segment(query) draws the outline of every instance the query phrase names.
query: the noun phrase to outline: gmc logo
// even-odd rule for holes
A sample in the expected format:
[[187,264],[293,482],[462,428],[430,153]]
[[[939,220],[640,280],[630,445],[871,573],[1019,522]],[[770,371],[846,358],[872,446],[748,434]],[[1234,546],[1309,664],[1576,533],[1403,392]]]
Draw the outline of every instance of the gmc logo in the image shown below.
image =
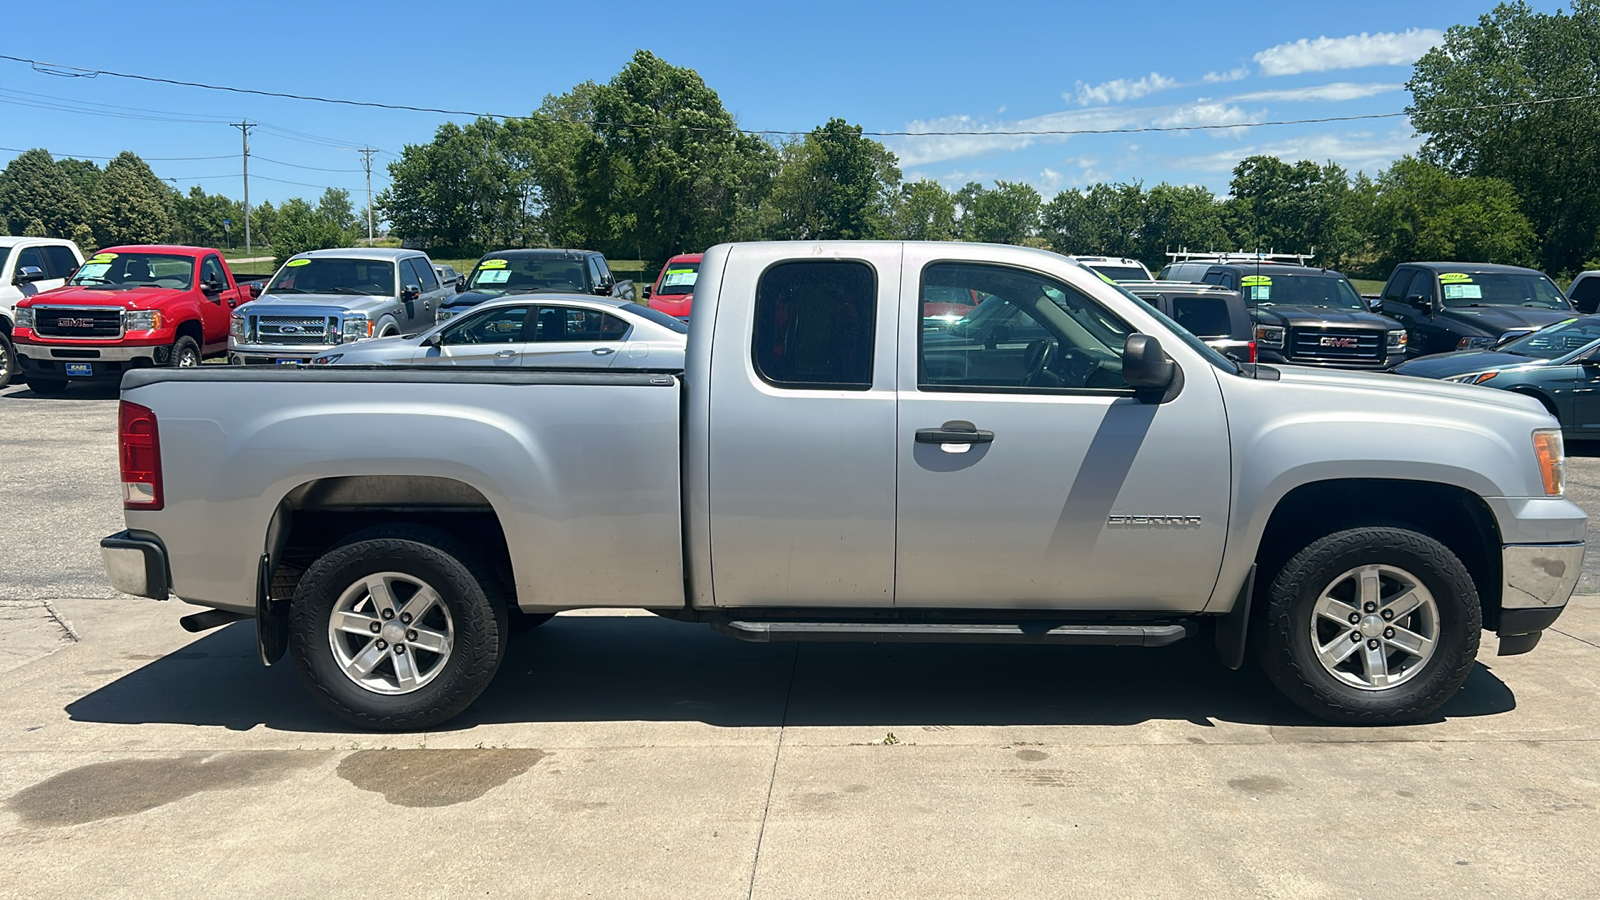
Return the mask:
[[1357,348],[1357,342],[1356,338],[1350,337],[1331,337],[1325,336],[1320,339],[1320,346],[1324,347],[1333,348],[1353,349]]
[[91,318],[75,318],[61,317],[56,320],[56,326],[66,328],[91,328],[95,326],[95,321]]

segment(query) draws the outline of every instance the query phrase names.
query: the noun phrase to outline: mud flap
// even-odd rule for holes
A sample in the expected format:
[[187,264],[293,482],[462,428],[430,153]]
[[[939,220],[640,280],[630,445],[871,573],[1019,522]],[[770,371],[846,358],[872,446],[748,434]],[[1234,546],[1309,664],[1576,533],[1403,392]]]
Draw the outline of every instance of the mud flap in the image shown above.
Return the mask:
[[1253,564],[1249,570],[1243,586],[1231,610],[1217,620],[1215,632],[1215,644],[1221,662],[1230,669],[1238,670],[1242,665],[1245,657],[1246,638],[1249,628],[1250,614],[1257,567]]
[[289,600],[275,600],[270,597],[270,589],[272,572],[268,554],[263,553],[258,564],[256,595],[256,626],[259,659],[263,665],[271,666],[282,658],[286,650],[288,638],[288,616]]

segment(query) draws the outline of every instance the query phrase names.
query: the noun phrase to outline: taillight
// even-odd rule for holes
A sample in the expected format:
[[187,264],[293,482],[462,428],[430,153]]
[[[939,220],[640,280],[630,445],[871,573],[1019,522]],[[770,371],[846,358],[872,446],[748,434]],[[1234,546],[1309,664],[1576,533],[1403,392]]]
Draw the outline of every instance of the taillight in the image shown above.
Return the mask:
[[1258,363],[1258,347],[1256,341],[1250,341],[1248,344],[1248,361],[1251,363]]
[[122,485],[125,509],[160,510],[163,506],[160,450],[156,415],[151,409],[122,399],[119,408],[119,451]]

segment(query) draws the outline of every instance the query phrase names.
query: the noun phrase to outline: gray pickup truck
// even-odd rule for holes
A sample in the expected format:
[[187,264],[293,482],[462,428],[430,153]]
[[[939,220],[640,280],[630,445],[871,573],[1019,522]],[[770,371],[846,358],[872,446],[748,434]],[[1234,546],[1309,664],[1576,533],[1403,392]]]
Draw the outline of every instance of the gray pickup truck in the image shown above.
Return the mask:
[[[721,245],[704,256],[684,372],[197,369],[131,371],[123,381],[120,433],[127,530],[101,542],[110,578],[119,591],[213,608],[184,618],[190,631],[251,617],[264,663],[288,653],[316,699],[347,720],[376,730],[425,728],[462,712],[492,679],[511,632],[577,607],[639,607],[755,641],[971,641],[1159,646],[1204,633],[1233,668],[1252,650],[1272,682],[1303,708],[1335,722],[1392,723],[1427,718],[1456,692],[1474,663],[1483,629],[1497,631],[1500,654],[1527,652],[1563,609],[1581,571],[1586,515],[1563,497],[1563,449],[1557,424],[1534,400],[1478,388],[1371,374],[1234,364],[1138,299],[1061,255],[988,245],[839,242]],[[923,299],[957,292],[1013,308],[1037,329],[923,328]]]
[[229,362],[248,365],[302,364],[343,345],[366,339],[421,332],[433,326],[438,308],[456,292],[456,284],[442,285],[428,257],[417,250],[377,248],[350,248],[311,251],[288,258],[258,299],[237,308],[232,315],[229,343]]

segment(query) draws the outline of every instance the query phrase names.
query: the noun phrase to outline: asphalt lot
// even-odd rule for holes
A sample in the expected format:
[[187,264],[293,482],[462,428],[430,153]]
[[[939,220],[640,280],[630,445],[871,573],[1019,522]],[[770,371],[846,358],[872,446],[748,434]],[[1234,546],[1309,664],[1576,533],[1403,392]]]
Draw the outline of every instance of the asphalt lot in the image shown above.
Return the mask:
[[[191,606],[115,596],[103,582],[96,540],[120,527],[111,392],[40,400],[23,386],[0,392],[0,519],[10,537],[0,579],[0,897],[380,896],[667,897],[1566,897],[1594,895],[1600,861],[1600,596],[1581,596],[1532,655],[1495,659],[1493,635],[1465,689],[1431,724],[1385,729],[1337,729],[1309,721],[1252,674],[1224,671],[1200,641],[1158,650],[850,645],[754,645],[644,614],[566,615],[517,640],[490,691],[449,729],[406,737],[347,733],[313,706],[288,666],[259,667],[247,622],[192,636],[175,623]],[[1600,453],[1580,446],[1568,466],[1569,492],[1581,506],[1600,512]],[[1588,559],[1582,591],[1600,595],[1600,563]]]

